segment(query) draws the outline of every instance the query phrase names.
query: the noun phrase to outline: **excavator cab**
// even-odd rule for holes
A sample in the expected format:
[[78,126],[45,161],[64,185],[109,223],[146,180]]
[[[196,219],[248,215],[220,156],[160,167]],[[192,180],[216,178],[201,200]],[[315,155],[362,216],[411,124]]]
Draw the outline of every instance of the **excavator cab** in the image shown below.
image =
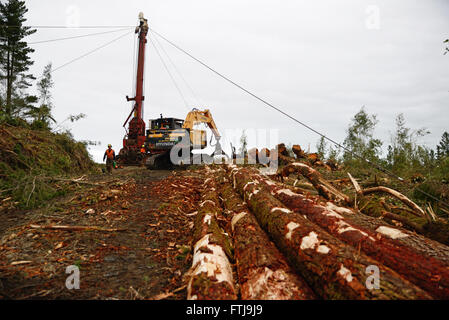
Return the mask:
[[216,141],[215,150],[209,157],[213,157],[217,155],[222,155],[227,156],[222,149],[219,141],[221,137],[209,110],[201,111],[197,109],[193,109],[187,116],[185,120],[174,118],[164,118],[161,113],[160,118],[150,120],[149,124],[149,128],[146,132],[146,137],[145,144],[146,148],[149,152],[150,156],[147,160],[147,167],[152,168],[156,168],[164,166],[170,166],[170,161],[169,157],[170,151],[174,146],[183,143],[187,143],[190,151],[207,148],[207,134],[205,130],[195,129],[195,125],[200,124],[205,124],[211,129]]
[[157,119],[150,120],[149,125],[149,130],[147,130],[147,135],[150,130],[162,129],[178,129],[182,128],[184,121],[185,120],[174,118],[163,118],[161,114],[161,117]]
[[184,128],[184,120],[175,118],[164,118],[161,114],[161,118],[150,120],[149,125],[149,129],[147,131],[147,144],[150,152],[154,153],[160,150],[165,150],[169,149],[181,141],[183,137],[189,136],[190,139],[185,141],[190,141],[191,149],[204,149],[207,145],[207,135],[205,130],[198,130],[191,128]]
[[153,119],[149,121],[149,128],[146,132],[147,137],[145,143],[147,149],[153,154],[164,152],[171,149],[175,145],[181,141],[188,133],[185,129],[182,128],[184,120],[175,118],[164,118],[161,114],[161,118]]

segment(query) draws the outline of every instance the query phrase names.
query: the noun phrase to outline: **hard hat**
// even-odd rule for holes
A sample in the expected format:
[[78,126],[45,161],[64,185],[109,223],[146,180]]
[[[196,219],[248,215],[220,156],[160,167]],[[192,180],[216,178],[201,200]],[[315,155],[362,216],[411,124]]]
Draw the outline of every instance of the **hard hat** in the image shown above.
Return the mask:
[[145,148],[145,145],[142,145],[142,148]]
[[110,144],[108,144],[108,147],[112,147],[112,145]]

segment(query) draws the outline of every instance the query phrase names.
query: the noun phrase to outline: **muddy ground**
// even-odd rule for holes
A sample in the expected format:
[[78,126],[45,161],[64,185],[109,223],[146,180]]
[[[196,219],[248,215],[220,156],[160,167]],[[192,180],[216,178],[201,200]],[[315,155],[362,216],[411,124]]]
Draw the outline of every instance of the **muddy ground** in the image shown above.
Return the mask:
[[[153,171],[140,167],[130,167],[113,171],[113,175],[98,174],[86,177],[77,184],[77,192],[50,202],[43,208],[26,212],[15,211],[3,214],[0,223],[0,298],[11,299],[186,299],[186,293],[184,275],[191,265],[191,230],[196,207],[199,199],[199,187],[204,177],[190,170],[162,171]],[[80,278],[80,289],[70,289],[66,288],[66,279],[72,274],[65,271],[68,266],[79,266]],[[83,230],[41,229],[48,226],[87,227]]]

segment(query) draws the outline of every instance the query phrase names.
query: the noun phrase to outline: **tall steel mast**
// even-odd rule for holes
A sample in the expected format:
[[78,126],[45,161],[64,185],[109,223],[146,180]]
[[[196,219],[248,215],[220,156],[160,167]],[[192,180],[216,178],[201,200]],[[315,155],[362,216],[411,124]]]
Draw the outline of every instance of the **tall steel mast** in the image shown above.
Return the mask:
[[[144,144],[146,136],[145,135],[145,122],[143,119],[143,104],[144,98],[143,94],[144,74],[145,52],[147,40],[147,36],[149,28],[147,19],[144,18],[143,13],[139,13],[139,18],[140,24],[136,28],[135,33],[138,34],[139,41],[138,48],[138,59],[136,77],[135,97],[131,98],[126,96],[127,101],[135,101],[133,108],[131,112],[123,125],[126,129],[126,124],[129,122],[127,134],[123,140],[123,151],[119,152],[126,157],[124,153],[128,154],[128,158],[130,153],[138,153],[140,147]],[[133,114],[133,118],[129,121],[129,120]]]

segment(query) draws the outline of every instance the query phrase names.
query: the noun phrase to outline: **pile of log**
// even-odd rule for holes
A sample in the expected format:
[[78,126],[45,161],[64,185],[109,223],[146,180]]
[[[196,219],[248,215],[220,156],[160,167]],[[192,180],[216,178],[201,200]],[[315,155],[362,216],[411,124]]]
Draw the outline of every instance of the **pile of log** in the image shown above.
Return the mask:
[[[188,299],[274,299],[279,300],[298,299],[449,299],[449,247],[394,224],[389,224],[383,218],[400,221],[408,227],[419,232],[420,227],[409,221],[398,213],[405,211],[418,217],[425,217],[431,221],[435,217],[402,194],[393,189],[377,185],[363,187],[348,173],[348,178],[328,182],[312,165],[322,166],[315,157],[294,146],[292,150],[296,158],[291,156],[284,145],[280,144],[274,149],[253,150],[248,151],[248,162],[259,161],[261,157],[276,158],[282,166],[275,175],[265,175],[256,166],[218,165],[207,169],[202,200],[195,222],[193,263],[189,274]],[[381,198],[378,202],[383,211],[381,219],[360,213],[357,201],[374,193],[379,193],[398,200],[402,207],[389,204]],[[354,196],[348,196],[337,188],[343,184],[350,186],[351,182],[355,190]],[[294,174],[298,177],[293,185],[284,184],[284,179]],[[297,183],[303,176],[308,182]]]
[[437,242],[403,229],[395,228],[378,219],[361,214],[354,210],[338,206],[331,202],[322,201],[318,198],[314,198],[294,192],[284,186],[261,175],[255,169],[247,169],[250,173],[252,178],[256,181],[288,208],[293,211],[301,214],[333,236],[356,248],[360,248],[364,253],[396,271],[413,283],[429,292],[434,298],[449,298],[449,248]]
[[220,169],[218,176],[221,182],[220,193],[226,211],[232,214],[231,227],[238,280],[240,287],[241,299],[246,300],[296,300],[315,299],[316,296],[304,280],[291,269],[286,260],[259,225],[256,219],[247,206],[233,189],[231,183],[226,177],[226,173],[224,169]]
[[295,173],[303,176],[308,179],[310,183],[314,186],[321,196],[328,200],[333,200],[337,202],[350,203],[351,201],[348,196],[341,192],[335,188],[328,182],[323,178],[319,172],[307,165],[303,163],[299,162],[293,162],[279,170],[277,174],[282,182],[284,177],[287,177],[291,174]]
[[[293,212],[271,194],[259,181],[256,174],[247,169],[231,166],[229,170],[236,189],[245,200],[257,219],[258,223],[267,233],[298,273],[302,275],[315,292],[321,297],[327,299],[426,299],[431,297],[426,292],[404,278],[396,272],[342,241],[335,236],[323,230],[301,213]],[[378,289],[369,289],[366,284],[370,279],[366,271],[371,265],[379,268],[381,281]]]
[[307,161],[309,165],[323,167],[330,171],[334,170],[338,170],[338,166],[336,162],[332,160],[328,159],[330,160],[325,161],[321,159],[318,153],[307,153],[302,150],[300,146],[301,145],[293,145],[292,147],[292,151],[295,155],[297,160],[303,160]]
[[202,200],[195,218],[193,241],[194,245],[192,266],[187,275],[189,279],[187,287],[187,298],[190,300],[232,300],[237,298],[230,259],[232,260],[232,249],[228,238],[218,224],[217,217],[222,215],[222,211],[215,186],[215,180],[211,177],[204,181],[204,190],[202,194]]

